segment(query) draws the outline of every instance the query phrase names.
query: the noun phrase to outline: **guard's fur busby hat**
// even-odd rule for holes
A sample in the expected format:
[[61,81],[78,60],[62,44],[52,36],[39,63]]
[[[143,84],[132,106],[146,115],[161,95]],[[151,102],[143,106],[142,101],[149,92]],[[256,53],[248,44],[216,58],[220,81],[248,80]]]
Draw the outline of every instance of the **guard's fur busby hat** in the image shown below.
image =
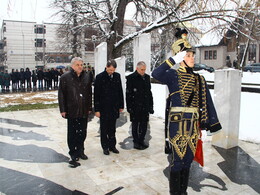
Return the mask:
[[187,39],[187,37],[188,31],[186,29],[176,28],[176,31],[175,36],[177,39],[177,41],[173,43],[172,48],[173,55],[175,55],[179,52],[184,51],[190,51],[195,53],[195,51],[190,44]]

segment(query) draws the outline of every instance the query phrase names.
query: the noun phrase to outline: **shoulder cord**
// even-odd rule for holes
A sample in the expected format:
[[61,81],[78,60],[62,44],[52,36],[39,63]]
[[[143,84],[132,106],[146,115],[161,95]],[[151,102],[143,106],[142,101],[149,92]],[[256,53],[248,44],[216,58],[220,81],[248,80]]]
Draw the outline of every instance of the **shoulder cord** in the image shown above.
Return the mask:
[[186,88],[188,84],[192,79],[192,77],[190,80],[186,82],[186,83],[182,89],[174,92],[170,94],[169,94],[168,98],[169,98],[173,95],[180,92],[180,93],[184,93],[184,89]]

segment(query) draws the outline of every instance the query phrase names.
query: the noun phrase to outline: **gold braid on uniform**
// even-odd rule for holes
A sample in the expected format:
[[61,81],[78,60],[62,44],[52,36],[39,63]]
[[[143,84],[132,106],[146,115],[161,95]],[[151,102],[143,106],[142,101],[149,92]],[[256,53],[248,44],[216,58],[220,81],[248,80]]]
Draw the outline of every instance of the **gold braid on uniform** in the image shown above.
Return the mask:
[[179,88],[182,89],[180,95],[182,103],[182,106],[186,106],[187,104],[187,102],[192,92],[193,90],[194,92],[194,96],[192,100],[191,105],[193,107],[198,107],[199,105],[199,85],[198,78],[194,75],[186,72],[186,70],[184,67],[180,66],[181,67],[177,70],[179,81]]
[[[181,66],[177,71],[178,76],[179,80],[179,91],[183,108],[181,107],[173,108],[172,112],[170,112],[170,116],[169,121],[174,122],[178,122],[178,127],[177,134],[172,138],[168,137],[171,144],[173,152],[175,151],[182,160],[187,151],[187,147],[189,146],[194,156],[196,151],[197,143],[199,137],[198,128],[198,123],[199,115],[198,111],[199,103],[199,84],[198,77],[193,74],[187,73],[185,68]],[[194,90],[194,95],[190,107],[187,107],[187,102],[192,92]],[[189,120],[183,118],[183,113],[193,113],[192,118]],[[188,122],[191,125],[188,128]],[[178,111],[179,108],[179,113]]]
[[205,105],[207,105],[206,98],[206,82],[203,76],[200,76],[202,89],[201,90],[202,101],[201,116],[200,115],[201,120],[200,122],[206,123],[206,122],[208,118],[207,106]]

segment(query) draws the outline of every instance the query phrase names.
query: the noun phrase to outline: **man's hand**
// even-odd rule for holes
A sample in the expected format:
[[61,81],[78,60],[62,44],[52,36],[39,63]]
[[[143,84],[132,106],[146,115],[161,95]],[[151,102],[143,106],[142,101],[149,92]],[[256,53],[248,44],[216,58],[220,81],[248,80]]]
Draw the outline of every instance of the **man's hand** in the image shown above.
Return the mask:
[[66,118],[66,112],[62,112],[61,115],[63,118]]
[[154,114],[154,110],[151,108],[150,107],[149,112],[150,114]]
[[100,112],[95,112],[95,116],[99,118],[100,118]]
[[183,51],[176,54],[176,55],[171,58],[175,61],[176,65],[177,64],[183,61],[184,59],[185,54],[186,56],[186,51]]

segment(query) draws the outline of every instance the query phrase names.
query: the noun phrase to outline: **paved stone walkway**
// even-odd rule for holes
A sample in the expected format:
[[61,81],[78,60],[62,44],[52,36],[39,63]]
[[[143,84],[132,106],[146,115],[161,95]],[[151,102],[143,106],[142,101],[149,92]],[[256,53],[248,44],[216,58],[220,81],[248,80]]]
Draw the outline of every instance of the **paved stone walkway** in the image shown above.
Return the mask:
[[[163,120],[151,116],[149,131],[146,138],[150,146],[147,150],[140,151],[133,149],[129,118],[128,113],[123,113],[117,123],[117,144],[120,154],[103,155],[100,143],[99,132],[99,119],[92,116],[88,125],[88,136],[85,143],[86,153],[90,159],[84,161],[80,159],[81,166],[76,168],[69,168],[68,163],[69,159],[66,141],[66,120],[61,118],[58,109],[48,109],[44,110],[38,110],[11,112],[0,113],[0,194],[15,195],[58,194],[56,195],[78,194],[102,195],[106,194],[131,195],[168,195],[168,178],[169,172],[167,155],[164,154],[164,139]],[[255,195],[260,194],[260,145],[239,140],[239,146],[228,150],[211,146],[211,137],[207,136],[204,145],[205,167],[200,167],[195,161],[192,166],[188,191],[189,195],[197,194],[208,195],[226,195],[246,194]]]

